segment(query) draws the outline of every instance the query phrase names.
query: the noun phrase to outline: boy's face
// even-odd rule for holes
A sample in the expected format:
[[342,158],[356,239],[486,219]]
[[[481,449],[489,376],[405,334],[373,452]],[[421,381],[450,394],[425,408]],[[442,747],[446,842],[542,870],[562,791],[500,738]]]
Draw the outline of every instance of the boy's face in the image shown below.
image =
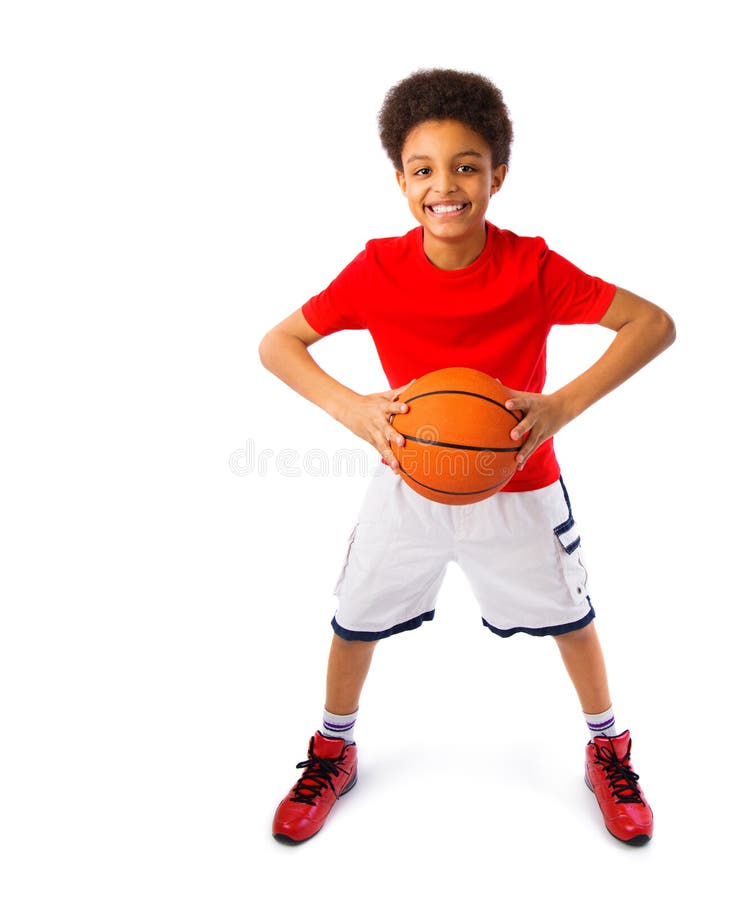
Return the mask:
[[429,120],[418,125],[409,133],[402,150],[403,171],[395,174],[413,215],[424,228],[424,242],[440,245],[479,244],[482,235],[484,245],[485,217],[490,198],[502,185],[507,169],[505,165],[494,167],[490,147],[479,134],[457,120]]

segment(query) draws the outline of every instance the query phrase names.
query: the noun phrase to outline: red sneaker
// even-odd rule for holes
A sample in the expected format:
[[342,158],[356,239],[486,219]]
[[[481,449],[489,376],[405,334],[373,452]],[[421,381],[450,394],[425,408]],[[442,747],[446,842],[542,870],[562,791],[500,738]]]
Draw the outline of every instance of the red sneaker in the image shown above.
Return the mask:
[[653,831],[653,814],[637,782],[639,777],[632,769],[630,764],[631,742],[629,730],[615,737],[596,737],[586,746],[586,759],[585,780],[588,787],[594,792],[608,831],[618,839],[633,845],[642,845],[651,839]]
[[297,768],[307,769],[276,810],[273,823],[273,836],[280,841],[290,843],[301,842],[315,835],[321,828],[338,797],[346,793],[355,785],[357,778],[357,749],[355,744],[349,744],[338,738],[327,738],[317,731],[310,741],[307,760],[298,764]]

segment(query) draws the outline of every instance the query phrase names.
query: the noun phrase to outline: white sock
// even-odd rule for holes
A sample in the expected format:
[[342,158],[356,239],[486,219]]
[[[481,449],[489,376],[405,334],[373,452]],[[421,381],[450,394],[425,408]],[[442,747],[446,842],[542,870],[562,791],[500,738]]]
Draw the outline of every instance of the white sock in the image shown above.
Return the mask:
[[342,739],[347,743],[354,743],[354,727],[357,717],[357,711],[348,715],[338,715],[330,712],[324,708],[323,723],[319,730],[324,737],[331,738],[338,738]]
[[594,714],[584,714],[591,741],[594,737],[603,736],[615,737],[619,733],[616,728],[615,723],[615,718],[613,714],[613,706],[600,713]]

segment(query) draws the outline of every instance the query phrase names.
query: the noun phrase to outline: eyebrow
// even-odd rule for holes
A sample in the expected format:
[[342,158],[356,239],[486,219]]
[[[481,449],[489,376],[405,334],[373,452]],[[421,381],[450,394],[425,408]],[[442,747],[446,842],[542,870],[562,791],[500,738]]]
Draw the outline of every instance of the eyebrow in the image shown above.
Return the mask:
[[[469,149],[455,154],[453,158],[457,158],[467,156],[471,156],[479,158],[483,158],[483,154],[475,150]],[[414,162],[421,160],[427,160],[432,158],[426,155],[421,155],[415,154],[406,159],[406,164],[409,165]]]

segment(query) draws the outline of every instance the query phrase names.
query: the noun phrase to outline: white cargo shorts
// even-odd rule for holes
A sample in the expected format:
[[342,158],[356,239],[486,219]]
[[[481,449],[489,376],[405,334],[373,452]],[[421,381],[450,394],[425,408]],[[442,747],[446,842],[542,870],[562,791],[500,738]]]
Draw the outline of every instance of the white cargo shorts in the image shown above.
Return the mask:
[[586,626],[595,616],[587,589],[587,573],[581,557],[580,538],[562,479],[544,488],[525,492],[502,492],[474,504],[459,506],[441,504],[418,495],[386,466],[380,466],[369,486],[349,542],[344,565],[335,588],[338,605],[332,625],[337,635],[348,640],[372,641],[415,628],[434,617],[436,599],[448,564],[454,560],[465,574],[479,604],[484,625],[499,636],[507,637],[520,632],[537,636],[562,634]]

